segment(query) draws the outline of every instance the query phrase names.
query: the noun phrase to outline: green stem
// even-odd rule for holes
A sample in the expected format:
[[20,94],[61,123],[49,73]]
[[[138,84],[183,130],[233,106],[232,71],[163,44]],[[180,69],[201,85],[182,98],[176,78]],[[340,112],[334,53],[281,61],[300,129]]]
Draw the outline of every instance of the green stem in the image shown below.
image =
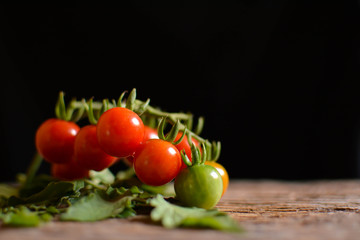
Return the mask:
[[29,186],[32,182],[43,160],[42,156],[38,153],[36,153],[33,158],[29,167],[27,170],[26,175],[25,187]]
[[[179,113],[170,113],[159,110],[149,105],[148,105],[144,114],[153,116],[158,117],[162,117],[169,116],[170,119],[175,123],[177,119],[182,120],[188,120],[191,116],[191,114]],[[103,103],[95,101],[92,102],[93,106],[92,106],[94,110],[99,110],[103,107]],[[143,105],[146,102],[144,102],[137,99],[135,101],[135,109]],[[83,102],[78,101],[73,103],[74,108],[79,108],[83,107]],[[110,103],[108,104],[109,108],[115,107]]]
[[[203,157],[198,161],[211,159],[216,161],[219,157],[221,147],[220,142],[211,144],[208,140],[199,136],[202,130],[204,122],[204,118],[200,117],[197,122],[197,126],[193,130],[193,115],[190,113],[172,113],[163,111],[149,105],[150,99],[143,101],[136,99],[136,89],[133,89],[126,100],[123,100],[126,92],[122,93],[117,101],[105,99],[101,102],[95,102],[92,97],[88,102],[84,99],[77,101],[74,99],[70,102],[70,106],[66,109],[64,98],[64,93],[60,92],[58,100],[55,109],[56,116],[61,119],[77,121],[87,116],[91,124],[96,124],[101,114],[108,109],[116,107],[125,107],[132,110],[140,116],[140,115],[145,119],[151,119],[156,123],[159,119],[163,119],[163,125],[158,129],[161,134],[159,134],[160,139],[170,140],[175,144],[182,141],[182,139],[186,134],[190,144],[192,138],[196,139],[203,146],[207,146]],[[163,133],[165,121],[173,125],[173,127],[166,139]],[[183,132],[182,138],[175,142],[172,141],[179,131]],[[32,181],[33,176],[30,173],[29,177],[29,181]],[[194,154],[197,154],[195,150]]]
[[[106,109],[116,107],[127,107],[135,111],[137,114],[142,115],[146,118],[155,119],[166,118],[166,121],[173,125],[177,124],[177,130],[182,131],[186,130],[190,143],[190,138],[195,138],[200,144],[205,143],[208,149],[206,153],[207,159],[212,159],[212,157],[218,158],[220,153],[220,143],[212,144],[207,140],[199,136],[203,127],[204,119],[200,117],[196,127],[192,132],[193,116],[191,113],[176,113],[166,112],[151,106],[149,104],[150,99],[143,101],[136,99],[136,92],[134,88],[125,103],[123,99],[125,92],[123,92],[117,102],[114,100],[110,101],[106,99],[104,102],[97,102],[90,99],[88,104],[84,98],[80,101],[72,100],[67,113],[67,118],[71,118],[77,120],[87,116],[91,124],[96,124],[97,121],[94,114],[101,115],[105,108]],[[64,95],[61,91],[56,108],[56,115],[62,119],[66,109],[65,108]],[[74,117],[70,116],[77,110],[77,115]]]
[[[146,109],[143,113],[143,115],[161,118],[162,117],[166,117],[167,115],[167,119],[171,124],[175,124],[178,120],[192,121],[192,114],[182,113],[175,113],[165,112],[153,107],[149,105],[147,105]],[[196,134],[196,131],[194,132],[188,129],[188,135],[189,133],[190,135],[201,143],[206,141],[207,140],[203,138]],[[96,111],[101,110],[103,103],[95,101],[93,101],[92,104],[92,108]],[[134,109],[137,109],[144,105],[146,102],[136,99],[134,103]],[[83,107],[83,103],[79,101],[75,102],[73,102],[74,109],[75,108],[79,108]],[[184,130],[186,127],[184,124],[180,123],[180,130]],[[110,108],[115,107],[113,104],[109,103],[108,106]]]
[[[147,106],[146,111],[142,114],[158,117],[167,117],[167,119],[170,123],[175,124],[176,124],[177,120],[188,120],[192,118],[192,116],[191,114],[179,113],[171,113],[162,111],[155,108],[151,106]],[[194,132],[188,129],[187,130],[190,135],[201,143],[206,141],[206,140],[199,136]],[[180,130],[184,130],[186,127],[184,124],[180,123]],[[139,100],[136,100],[135,103],[139,104],[140,103],[144,104],[143,103],[143,102]]]
[[[191,114],[179,113],[171,113],[162,111],[155,108],[149,105],[148,105],[144,114],[159,117],[163,117],[168,116],[172,121],[176,122],[177,119],[182,120],[187,120],[192,117]],[[136,100],[135,103],[141,105],[145,103],[139,100]]]

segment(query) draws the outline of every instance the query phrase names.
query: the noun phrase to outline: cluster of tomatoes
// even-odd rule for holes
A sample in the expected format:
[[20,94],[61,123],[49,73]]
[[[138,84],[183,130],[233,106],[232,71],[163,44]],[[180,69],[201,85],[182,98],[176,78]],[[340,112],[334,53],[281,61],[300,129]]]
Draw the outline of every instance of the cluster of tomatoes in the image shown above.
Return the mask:
[[[100,171],[111,166],[116,162],[120,160],[128,161],[134,169],[137,177],[145,184],[155,186],[163,185],[170,182],[178,176],[183,170],[187,170],[188,166],[182,161],[181,151],[185,152],[189,160],[192,161],[191,147],[186,135],[177,145],[162,139],[159,139],[157,130],[145,125],[140,117],[133,111],[124,107],[113,107],[101,114],[96,124],[92,124],[81,127],[74,122],[53,118],[47,120],[41,124],[37,130],[35,140],[37,152],[48,162],[51,163],[51,172],[54,177],[64,180],[74,180],[88,177],[90,170]],[[216,169],[221,179],[221,195],[223,195],[227,188],[229,178],[224,167],[217,162],[205,161],[206,165],[212,165],[211,169]],[[203,178],[201,181],[206,183],[208,177],[201,173],[196,173],[197,177]],[[194,145],[199,146],[199,142],[193,138],[191,140]],[[183,133],[180,131],[175,140],[178,140]],[[184,183],[189,180],[189,177],[185,177]]]

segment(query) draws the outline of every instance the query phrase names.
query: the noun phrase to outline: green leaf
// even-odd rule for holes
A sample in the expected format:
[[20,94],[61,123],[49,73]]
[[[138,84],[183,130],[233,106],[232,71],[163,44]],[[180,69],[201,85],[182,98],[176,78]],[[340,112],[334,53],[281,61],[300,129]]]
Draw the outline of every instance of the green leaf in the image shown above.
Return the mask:
[[91,170],[90,173],[90,177],[95,184],[99,184],[101,183],[106,184],[110,184],[114,183],[115,177],[113,173],[107,168],[101,171],[95,171]]
[[184,219],[184,220],[181,224],[182,227],[191,227],[206,228],[210,228],[225,231],[232,231],[237,232],[242,230],[236,221],[227,215],[219,215],[210,217],[195,218],[191,218],[191,217]]
[[45,174],[39,174],[41,175],[34,176],[30,184],[26,184],[28,180],[25,176],[25,178],[21,188],[20,189],[19,193],[19,197],[24,198],[28,197],[41,191],[50,183],[54,181],[54,178],[49,175]]
[[18,227],[35,227],[39,225],[43,222],[51,221],[52,217],[48,214],[40,215],[36,212],[33,212],[24,206],[21,206],[21,207],[5,214],[1,216],[2,219],[4,224],[9,226]]
[[83,197],[68,208],[66,212],[60,215],[60,219],[64,221],[72,220],[73,221],[95,221],[104,219],[114,217],[121,213],[127,208],[131,208],[131,202],[134,196],[126,196],[119,199],[115,201],[108,201],[104,200],[100,191],[95,191],[95,192]]
[[50,206],[46,208],[46,212],[50,214],[54,214],[53,215],[60,213],[60,212],[57,208],[53,206]]
[[61,182],[51,182],[41,191],[30,196],[26,198],[20,198],[13,196],[9,198],[8,205],[10,206],[14,206],[22,204],[35,203],[50,203],[58,200],[65,196],[73,195],[74,194],[82,188],[84,187],[84,182],[82,181],[66,182],[59,181]]
[[[8,199],[6,197],[2,196],[0,196],[0,208],[3,208],[7,206],[8,202]],[[1,209],[0,210],[0,215],[1,213]]]
[[122,181],[131,179],[133,176],[134,178],[135,172],[133,167],[131,167],[126,170],[120,171],[116,174],[116,178],[118,181]]
[[156,194],[160,194],[165,197],[175,197],[175,194],[174,185],[171,181],[170,183],[164,185],[158,186],[152,186],[144,184],[141,185],[141,189],[142,189],[148,192],[153,194],[155,196]]
[[118,218],[127,218],[131,217],[136,216],[136,211],[132,208],[125,208],[121,213],[116,216]]
[[55,201],[67,195],[71,195],[73,194],[80,189],[84,187],[84,182],[80,181],[75,181],[73,182],[53,182],[49,183],[47,187],[42,191],[38,193],[33,195],[26,199],[26,203],[31,203],[49,201]]
[[6,198],[8,198],[12,196],[16,196],[18,193],[18,189],[10,185],[6,184],[0,184],[0,196],[2,196]]
[[240,231],[241,229],[235,221],[229,216],[217,210],[207,210],[200,208],[189,208],[180,206],[167,202],[161,195],[157,195],[156,197],[150,200],[150,205],[155,207],[151,212],[151,219],[154,221],[160,221],[164,227],[168,228],[183,227],[211,228],[219,230],[228,231]]
[[124,188],[126,187],[121,187],[117,188],[109,186],[107,190],[105,192],[101,192],[101,196],[106,200],[111,201],[116,201],[126,196],[132,196],[134,197],[143,192],[143,191],[138,188],[137,186],[133,186],[129,189]]

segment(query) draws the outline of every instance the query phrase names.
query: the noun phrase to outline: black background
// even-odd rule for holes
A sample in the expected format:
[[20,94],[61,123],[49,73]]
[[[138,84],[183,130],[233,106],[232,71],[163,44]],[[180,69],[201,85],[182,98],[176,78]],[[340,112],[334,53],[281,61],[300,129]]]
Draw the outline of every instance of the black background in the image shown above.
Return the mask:
[[[75,8],[63,9],[2,6],[0,14],[1,118],[1,143],[0,180],[13,180],[17,172],[24,172],[35,150],[33,139],[37,126],[46,119],[54,116],[53,111],[58,92],[64,90],[67,99],[94,96],[96,101],[105,98],[117,98],[122,91],[137,88],[138,98],[142,100],[151,99],[151,104],[168,111],[189,111],[206,118],[203,136],[211,140],[221,140],[223,148],[220,161],[227,169],[231,178],[262,178],[285,179],[355,178],[360,176],[358,160],[359,144],[360,88],[356,86],[359,81],[359,56],[360,52],[359,17],[360,9],[357,1],[336,1],[324,4],[307,4],[300,1],[256,1],[243,1],[227,6],[210,6],[206,1],[196,6],[174,6],[144,4],[134,0],[133,6],[105,8]],[[48,171],[45,163],[43,171]]]

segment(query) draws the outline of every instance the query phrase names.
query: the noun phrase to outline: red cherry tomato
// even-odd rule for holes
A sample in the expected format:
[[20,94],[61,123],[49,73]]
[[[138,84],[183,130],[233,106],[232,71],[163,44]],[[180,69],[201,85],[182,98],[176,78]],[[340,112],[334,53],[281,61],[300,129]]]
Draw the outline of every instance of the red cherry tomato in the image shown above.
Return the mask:
[[97,136],[98,142],[101,147],[107,154],[118,157],[126,157],[134,154],[134,153],[137,148],[141,143],[144,137],[144,125],[142,121],[138,115],[134,112],[126,108],[119,107],[115,107],[104,112],[100,117],[97,124]]
[[75,138],[80,128],[78,125],[72,122],[53,118],[47,120],[40,125],[36,132],[35,140],[36,148],[40,155],[47,161],[51,163],[64,163],[69,162],[73,155],[74,151],[74,146]]
[[86,169],[100,171],[111,166],[117,159],[117,158],[110,155],[104,152],[100,146],[97,140],[96,127],[95,125],[88,125],[81,128],[76,137],[75,142],[75,161],[81,166]]
[[[143,142],[145,142],[150,139],[159,139],[157,132],[157,130],[148,126],[144,125],[144,137]],[[124,158],[124,162],[129,166],[132,166],[134,161],[134,156],[130,156],[126,158]]]
[[70,162],[63,164],[52,164],[51,167],[51,172],[52,176],[60,180],[69,181],[85,178],[89,177],[89,170],[85,169],[81,166],[72,158]]
[[145,125],[144,128],[144,137],[143,142],[145,142],[150,139],[159,139],[158,134],[156,129],[150,127]]
[[[188,141],[188,139],[186,135],[185,135],[183,139],[179,144],[178,144],[174,146],[180,151],[185,150],[185,153],[188,157],[190,161],[192,161],[191,152],[191,147]],[[176,137],[175,140],[176,142],[182,136],[183,132],[179,132]],[[192,138],[191,137],[192,142],[197,146],[199,146],[199,142],[196,139]],[[185,163],[183,162],[182,161],[182,165],[181,169],[185,168],[187,167]]]
[[134,169],[137,176],[142,182],[148,185],[157,186],[163,185],[169,182],[175,178],[179,172],[181,167],[182,162],[180,153],[174,145],[166,141],[158,139],[151,139],[142,144],[142,145],[135,154],[134,163]]

